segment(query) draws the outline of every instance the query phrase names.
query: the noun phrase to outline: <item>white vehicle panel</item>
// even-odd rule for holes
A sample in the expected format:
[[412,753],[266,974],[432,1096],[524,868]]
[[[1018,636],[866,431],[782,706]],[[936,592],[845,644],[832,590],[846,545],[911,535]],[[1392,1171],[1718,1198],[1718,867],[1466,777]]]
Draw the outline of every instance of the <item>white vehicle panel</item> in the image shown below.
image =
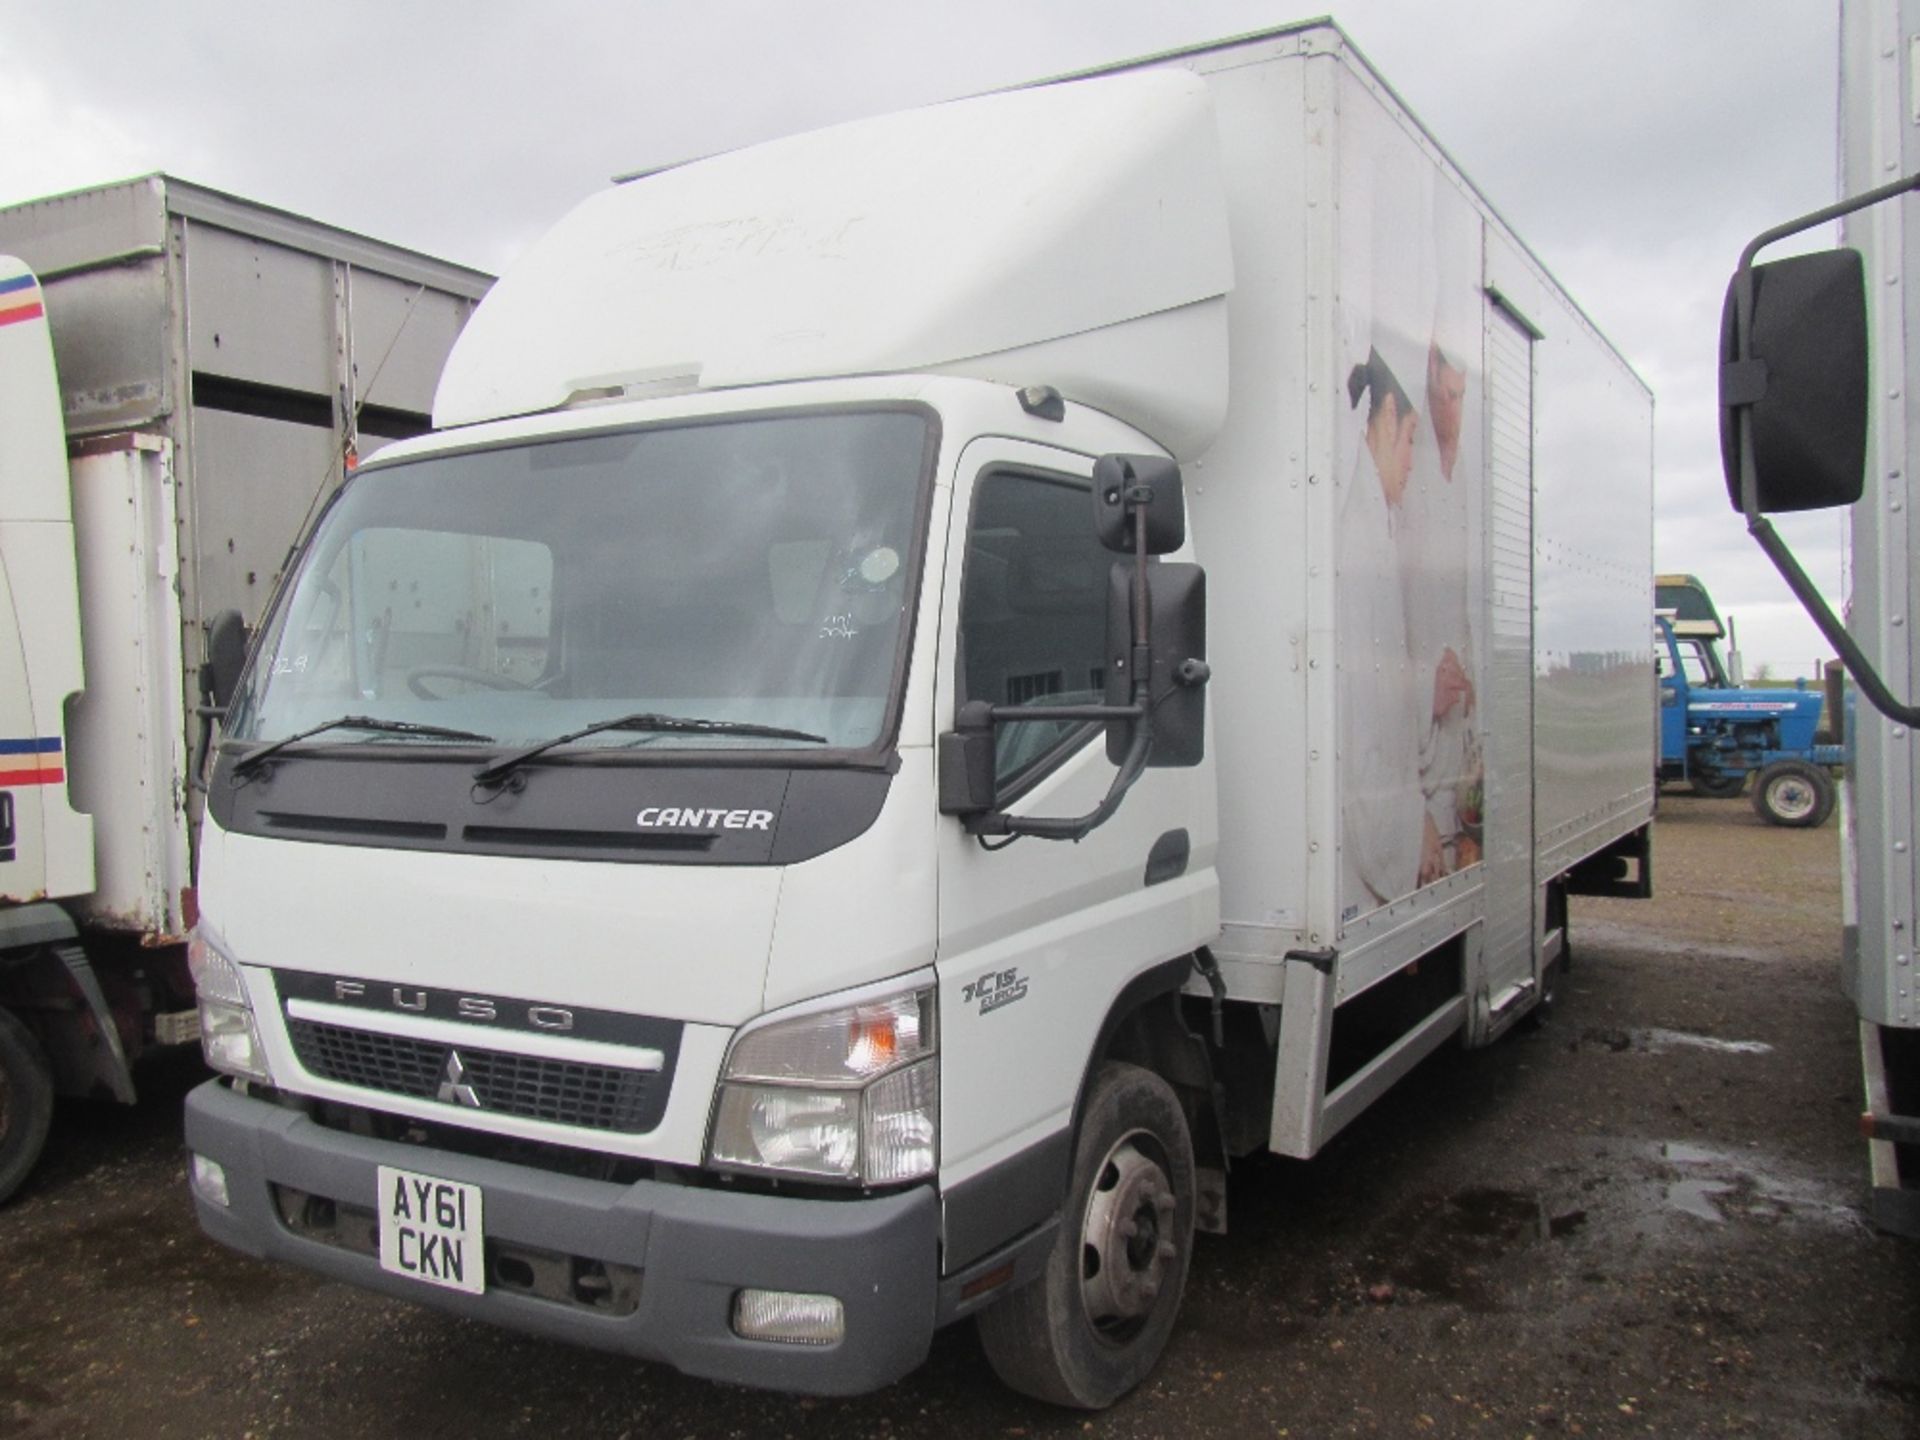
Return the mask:
[[222,832],[210,818],[203,827],[202,885],[219,906],[212,918],[235,959],[244,964],[472,992],[731,1026],[759,1014],[780,885],[780,870],[760,867],[654,866],[453,854],[267,840]]
[[33,274],[17,259],[0,254],[0,478],[0,581],[11,591],[11,604],[0,609],[9,632],[0,638],[1,666],[12,671],[0,731],[0,788],[12,813],[13,857],[0,865],[0,892],[22,901],[85,894],[94,884],[92,821],[72,806],[64,780],[69,767],[64,706],[84,684],[64,429],[42,292]]
[[1132,383],[1170,444],[1201,448],[1224,416],[1220,393],[1195,394],[1180,380],[1192,363],[1187,341],[1115,348],[1102,329],[1163,312],[1184,312],[1200,346],[1225,347],[1224,313],[1198,305],[1233,285],[1209,87],[1184,72],[1162,71],[999,93],[786,138],[648,176],[594,195],[532,246],[483,303],[450,357],[434,405],[440,427],[554,408],[580,392],[652,385],[687,390],[835,375],[926,370],[1077,336],[1090,342],[1069,354],[1054,347],[1011,383],[1048,383],[1092,404],[1109,352],[1132,373],[1151,354],[1173,395],[1190,395],[1199,408],[1184,414],[1157,401],[1162,386]]
[[155,943],[184,940],[183,892],[190,886],[187,736],[199,726],[185,712],[172,445],[162,437],[130,434],[73,460],[78,572],[84,633],[90,637],[86,688],[71,707],[72,794],[96,822],[96,886],[78,907],[89,920],[108,928],[134,932]]

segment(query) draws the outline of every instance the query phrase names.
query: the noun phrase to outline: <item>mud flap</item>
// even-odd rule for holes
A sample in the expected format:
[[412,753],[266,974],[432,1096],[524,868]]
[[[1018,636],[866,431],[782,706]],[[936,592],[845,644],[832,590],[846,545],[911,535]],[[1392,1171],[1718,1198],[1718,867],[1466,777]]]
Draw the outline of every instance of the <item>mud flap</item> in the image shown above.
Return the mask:
[[57,1094],[87,1097],[103,1091],[121,1103],[132,1104],[137,1098],[128,1060],[115,1019],[90,960],[79,942],[71,919],[56,905],[19,906],[0,928],[0,970],[9,973],[9,990],[20,1002],[14,1011],[29,1024],[51,1063]]
[[76,943],[53,945],[53,952],[65,969],[93,1021],[91,1026],[70,1027],[72,1034],[42,1037],[53,1058],[57,1077],[64,1083],[70,1079],[81,1082],[72,1088],[62,1082],[62,1093],[86,1094],[104,1086],[120,1104],[134,1104],[136,1095],[129,1064],[112,1011],[108,1005],[88,956]]

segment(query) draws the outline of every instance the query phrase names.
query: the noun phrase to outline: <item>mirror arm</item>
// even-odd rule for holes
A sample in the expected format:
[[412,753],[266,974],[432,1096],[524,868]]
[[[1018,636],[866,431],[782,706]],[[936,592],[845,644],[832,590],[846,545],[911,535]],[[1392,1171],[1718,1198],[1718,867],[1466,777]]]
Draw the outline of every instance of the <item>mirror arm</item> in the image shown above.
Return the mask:
[[1846,669],[1873,708],[1897,723],[1911,726],[1920,725],[1920,707],[1900,702],[1891,692],[1864,653],[1796,561],[1789,548],[1764,516],[1749,516],[1748,531],[1773,562],[1791,590],[1839,656]]
[[1119,705],[1091,704],[1062,706],[992,706],[988,712],[995,723],[1050,722],[1101,722],[1139,718],[1145,714],[1145,708],[1139,704]]
[[1106,795],[1094,810],[1075,818],[1016,816],[997,810],[965,820],[965,829],[977,836],[1028,836],[1045,839],[1078,841],[1107,821],[1118,809],[1128,791],[1144,772],[1151,745],[1151,721],[1144,713],[1137,723],[1129,750]]
[[1920,172],[1851,197],[1765,231],[1753,239],[1742,253],[1738,268],[1742,272],[1749,271],[1758,252],[1776,242],[1911,191],[1920,190]]

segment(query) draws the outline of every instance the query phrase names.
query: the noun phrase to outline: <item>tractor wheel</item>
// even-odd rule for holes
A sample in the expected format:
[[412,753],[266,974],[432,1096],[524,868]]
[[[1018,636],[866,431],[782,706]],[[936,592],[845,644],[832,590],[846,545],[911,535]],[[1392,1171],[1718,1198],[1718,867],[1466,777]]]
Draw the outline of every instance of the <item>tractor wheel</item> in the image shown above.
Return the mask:
[[1835,787],[1830,773],[1823,768],[1796,760],[1782,760],[1767,766],[1757,777],[1752,799],[1755,810],[1770,823],[1792,828],[1814,828],[1825,823],[1835,804]]
[[1706,798],[1721,799],[1736,798],[1744,791],[1747,779],[1746,771],[1727,773],[1715,771],[1698,771],[1689,776],[1692,793]]

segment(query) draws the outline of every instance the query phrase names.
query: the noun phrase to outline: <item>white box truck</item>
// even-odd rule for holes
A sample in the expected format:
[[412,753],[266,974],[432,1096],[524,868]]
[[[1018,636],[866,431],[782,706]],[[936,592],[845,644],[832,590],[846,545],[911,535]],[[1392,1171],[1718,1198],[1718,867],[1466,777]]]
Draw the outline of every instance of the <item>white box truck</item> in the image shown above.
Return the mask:
[[[1910,618],[1920,615],[1920,566],[1915,565],[1914,466],[1920,461],[1919,308],[1910,280],[1920,269],[1920,226],[1911,197],[1920,189],[1920,6],[1909,0],[1848,0],[1841,7],[1840,131],[1843,191],[1852,197],[1764,233],[1748,246],[1729,291],[1723,324],[1722,441],[1730,499],[1853,677],[1859,701],[1848,710],[1846,781],[1842,790],[1842,986],[1858,1011],[1873,1219],[1891,1233],[1920,1237],[1920,984],[1916,980],[1916,925],[1920,923],[1920,704],[1920,643]],[[1851,505],[1851,584],[1843,618],[1835,615],[1767,517],[1771,514]],[[1836,221],[1843,223],[1843,247],[1767,262],[1756,259],[1770,245]]]
[[337,487],[351,452],[426,429],[431,392],[447,349],[490,277],[161,175],[0,209],[0,709],[0,1200],[15,1191],[43,1149],[56,1093],[134,1099],[133,1061],[149,1046],[193,1042],[198,1029],[184,946],[194,911],[192,832],[201,804],[193,779],[210,734],[201,674],[224,642],[232,666],[309,514]]
[[569,214],[500,280],[452,351],[435,399],[436,430],[364,465],[308,540],[236,692],[210,784],[194,954],[211,1081],[188,1101],[193,1196],[204,1229],[235,1248],[478,1318],[743,1383],[829,1393],[878,1387],[920,1362],[937,1327],[977,1314],[995,1369],[1019,1389],[1071,1406],[1104,1406],[1147,1374],[1173,1325],[1195,1231],[1223,1228],[1226,1166],[1261,1148],[1307,1157],[1437,1046],[1487,1043],[1548,997],[1566,953],[1567,893],[1647,887],[1654,745],[1649,393],[1338,32],[1319,22],[1078,77],[784,139],[614,186]]

